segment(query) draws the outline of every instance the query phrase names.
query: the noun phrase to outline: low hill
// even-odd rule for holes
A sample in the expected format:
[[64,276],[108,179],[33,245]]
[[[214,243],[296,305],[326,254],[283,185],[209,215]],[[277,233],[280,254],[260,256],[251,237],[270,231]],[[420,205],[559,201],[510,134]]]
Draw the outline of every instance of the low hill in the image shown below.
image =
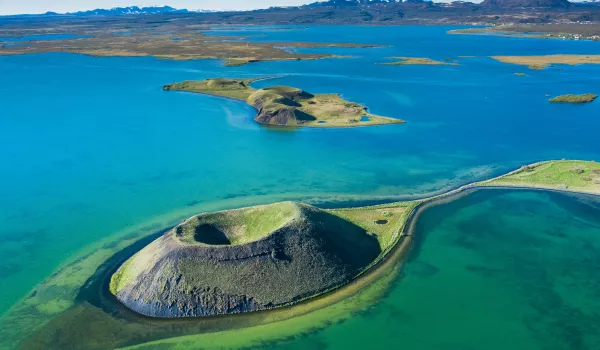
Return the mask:
[[572,4],[567,0],[485,0],[480,4],[483,6],[497,7],[508,8],[568,8]]
[[275,204],[199,215],[187,220],[143,249],[123,264],[113,276],[110,285],[111,292],[130,309],[147,316],[168,318],[205,316],[262,310],[297,302],[349,282],[380,255],[381,249],[377,238],[351,222],[314,207],[297,203],[285,202]]

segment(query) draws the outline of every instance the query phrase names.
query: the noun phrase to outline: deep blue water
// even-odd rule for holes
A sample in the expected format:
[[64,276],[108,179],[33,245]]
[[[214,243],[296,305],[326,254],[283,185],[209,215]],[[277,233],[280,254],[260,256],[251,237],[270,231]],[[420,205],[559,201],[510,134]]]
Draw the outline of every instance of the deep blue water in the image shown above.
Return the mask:
[[[446,35],[446,27],[314,27],[296,31],[270,31],[256,40],[355,42],[391,45],[374,49],[307,49],[359,57],[342,59],[259,63],[240,67],[224,67],[218,60],[166,61],[149,58],[98,58],[67,54],[48,54],[0,57],[0,257],[0,285],[11,285],[0,290],[0,314],[56,268],[59,263],[86,245],[129,226],[199,204],[248,196],[247,204],[307,197],[330,202],[352,194],[372,198],[384,196],[417,195],[480,179],[538,160],[560,158],[599,159],[600,102],[579,106],[550,104],[546,95],[597,92],[600,85],[600,66],[555,67],[540,72],[497,62],[485,56],[500,54],[600,53],[598,43],[455,35]],[[160,86],[172,82],[213,77],[256,77],[280,75],[280,79],[257,82],[257,87],[279,84],[296,86],[314,93],[341,93],[344,98],[367,105],[372,113],[405,119],[405,125],[360,128],[284,131],[262,127],[251,121],[255,111],[243,103],[187,93],[163,92]],[[439,59],[473,55],[479,57],[459,59],[461,66],[381,66],[388,56],[412,56]],[[515,76],[514,72],[526,72],[526,77]]]

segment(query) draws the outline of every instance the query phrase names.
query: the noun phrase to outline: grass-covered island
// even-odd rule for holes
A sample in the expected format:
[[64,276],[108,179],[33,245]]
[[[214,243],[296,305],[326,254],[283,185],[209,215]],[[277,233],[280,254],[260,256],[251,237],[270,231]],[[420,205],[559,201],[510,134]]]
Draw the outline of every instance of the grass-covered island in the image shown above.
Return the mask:
[[536,163],[493,179],[470,184],[441,195],[420,200],[394,203],[370,207],[324,210],[304,204],[287,202],[198,215],[188,219],[144,248],[124,263],[111,278],[110,291],[122,302],[136,312],[153,317],[190,317],[254,311],[295,304],[345,285],[376,265],[394,248],[408,249],[411,237],[409,221],[421,206],[430,204],[465,190],[484,187],[501,187],[534,188],[595,194],[600,194],[600,163],[588,161],[574,161],[562,160]]
[[371,265],[380,255],[404,221],[404,208],[326,211],[308,205],[291,202],[273,204],[199,215],[187,220],[134,255],[112,277],[109,290],[123,303],[136,312],[153,317],[192,317],[235,313],[268,309],[291,304],[346,284]]
[[553,55],[527,56],[491,56],[491,58],[504,63],[514,64],[527,66],[533,70],[542,70],[554,64],[576,65],[583,64],[600,64],[600,55],[589,55],[567,54],[557,54]]
[[320,127],[349,127],[404,123],[403,120],[375,115],[368,112],[365,106],[344,100],[337,94],[312,94],[297,88],[282,86],[276,86],[259,89],[252,88],[250,84],[258,79],[230,79],[219,78],[200,81],[188,81],[166,85],[162,89],[166,91],[187,91],[225,97],[243,101],[254,107],[258,112],[254,120],[259,123],[268,125],[287,126]]
[[447,58],[442,61],[435,60],[428,58],[413,57],[397,56],[388,57],[388,59],[395,60],[391,62],[379,63],[381,65],[451,65],[455,66],[459,65],[457,61],[451,58]]
[[587,94],[575,95],[573,94],[561,95],[550,99],[549,102],[554,103],[564,103],[579,104],[588,103],[594,101],[598,97],[596,94],[588,93]]

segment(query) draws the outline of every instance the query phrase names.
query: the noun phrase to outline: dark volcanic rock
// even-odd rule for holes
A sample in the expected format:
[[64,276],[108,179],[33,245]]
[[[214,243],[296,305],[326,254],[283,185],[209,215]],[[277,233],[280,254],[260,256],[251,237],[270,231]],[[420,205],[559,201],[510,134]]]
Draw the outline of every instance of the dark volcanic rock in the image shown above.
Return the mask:
[[300,110],[301,102],[310,99],[315,96],[300,89],[292,88],[281,86],[277,86],[259,90],[249,97],[248,102],[259,111],[254,121],[264,124],[284,126],[292,126],[300,124],[304,122],[317,120],[317,118]]
[[283,108],[275,110],[267,110],[259,109],[259,112],[255,118],[255,122],[256,121],[263,124],[278,125],[282,126],[299,125],[298,121],[313,121],[317,119],[313,116],[301,111],[293,107],[289,108]]

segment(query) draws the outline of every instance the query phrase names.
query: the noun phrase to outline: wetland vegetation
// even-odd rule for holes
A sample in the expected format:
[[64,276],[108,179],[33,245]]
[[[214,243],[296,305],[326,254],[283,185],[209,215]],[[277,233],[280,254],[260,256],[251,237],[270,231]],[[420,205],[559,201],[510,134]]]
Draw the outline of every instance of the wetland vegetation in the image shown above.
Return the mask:
[[[58,24],[54,27],[42,26],[37,28],[33,22],[31,28],[20,26],[14,27],[6,26],[0,30],[0,55],[16,55],[42,53],[75,53],[101,57],[155,57],[161,59],[179,60],[218,59],[223,60],[225,66],[238,66],[256,62],[299,60],[312,60],[328,58],[339,58],[344,56],[325,53],[307,53],[293,52],[289,49],[328,48],[372,48],[378,45],[354,43],[306,42],[262,42],[250,41],[251,37],[241,35],[237,36],[212,36],[201,31],[210,29],[210,25],[194,23],[190,25],[185,18],[176,17],[170,21],[134,22],[121,22],[116,18],[111,18],[101,22],[87,21],[85,25],[79,25],[76,20]],[[3,40],[3,36],[23,37],[28,38],[15,45],[9,41]],[[55,38],[52,40],[37,39],[49,34]],[[66,31],[70,35],[63,35]]]

